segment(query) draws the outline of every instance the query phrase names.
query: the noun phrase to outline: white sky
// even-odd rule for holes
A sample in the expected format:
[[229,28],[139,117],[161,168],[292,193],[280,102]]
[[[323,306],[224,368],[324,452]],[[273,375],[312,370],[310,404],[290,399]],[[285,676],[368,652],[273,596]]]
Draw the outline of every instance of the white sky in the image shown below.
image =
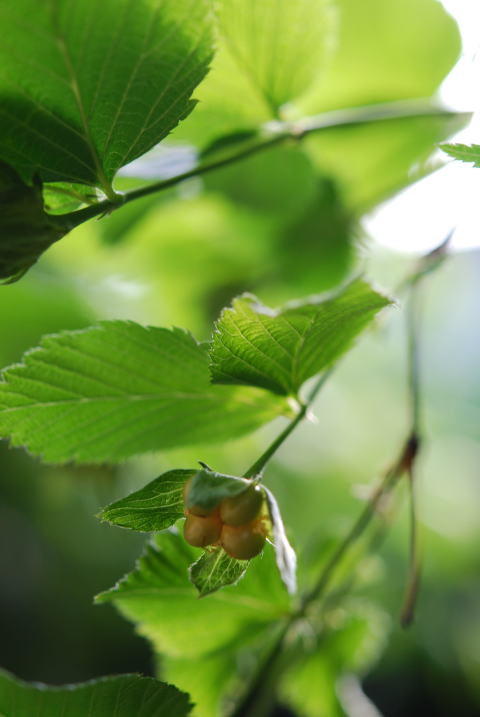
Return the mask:
[[[364,225],[369,234],[381,244],[397,251],[423,253],[437,246],[452,228],[456,227],[451,247],[458,250],[480,248],[480,170],[462,162],[447,160],[448,165],[407,189],[366,217]],[[449,141],[480,144],[480,0],[442,0],[443,5],[455,18],[459,24],[463,42],[463,51],[461,59],[445,81],[440,94],[441,100],[449,106],[459,110],[476,112],[471,124]]]

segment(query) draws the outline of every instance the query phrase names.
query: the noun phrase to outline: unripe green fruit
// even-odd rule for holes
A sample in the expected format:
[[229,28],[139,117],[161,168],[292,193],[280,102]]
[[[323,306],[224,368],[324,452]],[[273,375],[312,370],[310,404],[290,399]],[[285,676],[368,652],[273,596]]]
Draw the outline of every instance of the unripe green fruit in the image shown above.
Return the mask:
[[[208,510],[200,506],[194,505],[186,508],[186,513],[187,511],[196,516],[202,517],[206,517],[214,514],[218,509],[218,505]],[[189,494],[192,480],[191,477],[185,484],[183,490],[183,494],[185,506],[186,506],[188,495]]]
[[198,516],[188,511],[184,526],[184,536],[186,541],[193,546],[202,548],[217,542],[220,538],[222,525],[217,514],[211,516],[203,517]]
[[249,524],[237,527],[224,524],[221,533],[221,544],[227,554],[234,558],[241,560],[248,560],[259,554],[262,550],[266,540],[261,521],[256,520]]
[[258,517],[262,507],[263,499],[263,494],[261,490],[258,486],[250,486],[246,491],[236,496],[229,498],[225,498],[220,504],[220,516],[222,521],[226,524],[232,526],[241,526],[251,522]]

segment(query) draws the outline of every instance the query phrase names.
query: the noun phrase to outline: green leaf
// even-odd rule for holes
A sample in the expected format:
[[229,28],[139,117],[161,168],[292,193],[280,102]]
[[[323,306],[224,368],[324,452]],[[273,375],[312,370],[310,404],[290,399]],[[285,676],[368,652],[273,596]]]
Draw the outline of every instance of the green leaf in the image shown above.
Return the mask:
[[21,277],[37,260],[45,250],[64,235],[69,230],[44,212],[41,183],[36,182],[32,187],[26,184],[12,167],[0,160],[0,279],[14,280]]
[[138,453],[197,443],[228,440],[249,432],[285,410],[285,403],[257,390],[234,389],[210,385],[206,350],[189,334],[179,329],[147,328],[131,322],[109,321],[82,331],[63,333],[44,338],[39,348],[25,354],[23,363],[6,369],[0,387],[0,435],[11,438],[12,444],[25,446],[32,452],[51,462],[77,461],[115,461]]
[[109,505],[102,510],[98,517],[115,525],[133,530],[149,532],[162,530],[171,526],[179,519],[184,517],[184,510],[183,489],[187,480],[197,473],[196,469],[186,470],[172,470],[165,473],[139,490]]
[[[339,15],[338,34],[330,61],[309,92],[297,104],[291,115],[301,116],[341,109],[414,99],[432,98],[443,80],[459,58],[461,47],[460,33],[454,20],[437,0],[336,0]],[[410,184],[432,169],[424,166],[437,142],[444,141],[466,123],[461,115],[456,121],[446,116],[418,119],[401,119],[363,127],[341,128],[317,134],[304,143],[320,170],[331,174],[340,186],[346,205],[365,211],[401,188]]]
[[199,592],[200,598],[208,595],[226,586],[237,584],[244,574],[250,561],[241,561],[229,556],[221,549],[205,551],[201,557],[189,567],[189,573],[190,579]]
[[234,300],[232,307],[224,310],[217,324],[210,353],[212,377],[215,383],[236,383],[262,387],[279,394],[296,394],[303,382],[328,367],[350,347],[354,338],[369,324],[380,309],[392,302],[375,291],[364,281],[356,280],[331,298],[315,299],[308,302],[293,304],[282,309],[274,310],[262,305],[255,296],[245,295]]
[[[113,601],[123,614],[136,623],[138,632],[151,640],[156,650],[160,653],[181,658],[198,657],[218,649],[235,639],[249,622],[258,628],[284,616],[289,607],[289,598],[279,578],[272,551],[266,547],[261,559],[255,561],[239,584],[214,593],[205,600],[198,600],[198,594],[188,577],[188,567],[199,557],[199,551],[186,543],[174,530],[157,534],[147,546],[145,553],[139,560],[134,570],[119,581],[115,587],[97,596],[96,603]],[[192,628],[195,624],[195,640],[192,640]]]
[[441,149],[455,159],[470,163],[474,163],[474,167],[480,167],[480,145],[475,144],[473,145],[468,145],[457,143],[452,143],[450,144],[442,144]]
[[251,482],[245,479],[234,476],[218,473],[209,469],[205,469],[197,472],[191,483],[187,501],[187,508],[196,505],[207,510],[212,509],[219,504],[222,499],[235,496],[245,491]]
[[186,138],[204,147],[225,135],[242,133],[278,116],[280,108],[303,94],[322,73],[328,57],[335,26],[331,0],[297,0],[293,2],[280,2],[276,0],[221,0],[219,7],[220,34],[217,52],[212,63],[212,70],[198,89],[199,106],[176,136]]
[[283,677],[280,687],[281,697],[283,701],[293,708],[300,717],[316,717],[321,714],[336,717],[343,717],[344,713],[338,697],[342,698],[341,689],[342,678],[351,674],[363,676],[370,670],[386,647],[390,625],[388,617],[376,607],[364,601],[350,599],[344,606],[343,610],[333,610],[324,617],[325,623],[322,631],[315,640],[311,640],[309,651],[304,643],[296,659],[291,659],[291,667]]
[[87,717],[87,715],[125,717],[184,717],[191,713],[192,706],[187,695],[173,686],[158,681],[152,678],[135,675],[121,675],[63,687],[51,687],[39,683],[29,684],[18,679],[4,671],[0,671],[0,714],[4,717],[24,717],[35,714],[56,717]]
[[132,3],[127,0],[77,0],[74,4],[68,0],[20,0],[0,4],[0,25],[6,29],[0,48],[0,157],[14,165],[25,180],[30,180],[35,173],[44,181],[77,183],[102,186],[108,193],[112,178],[119,168],[145,152],[169,133],[193,108],[192,91],[205,75],[212,56],[212,16],[210,0],[142,0]]
[[[228,587],[201,600],[188,577],[188,565],[198,557],[199,551],[188,545],[177,533],[158,533],[148,546],[132,572],[124,578],[112,589],[99,595],[96,600],[100,603],[113,602],[122,614],[135,623],[137,632],[150,640],[166,677],[188,691],[197,703],[196,714],[207,717],[217,713],[220,699],[230,687],[235,675],[238,658],[241,650],[269,643],[272,633],[289,617],[290,601],[278,574],[272,549],[267,545],[260,558],[252,562],[246,575],[237,585]],[[207,696],[210,700],[205,708],[203,702]]]

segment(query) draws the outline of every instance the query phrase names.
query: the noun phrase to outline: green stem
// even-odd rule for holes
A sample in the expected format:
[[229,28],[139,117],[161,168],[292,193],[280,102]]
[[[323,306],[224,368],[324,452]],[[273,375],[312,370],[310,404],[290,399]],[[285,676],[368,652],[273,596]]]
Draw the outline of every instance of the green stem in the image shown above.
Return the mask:
[[305,403],[302,403],[300,410],[295,417],[277,437],[273,441],[265,451],[252,465],[244,474],[244,478],[255,478],[260,479],[263,471],[265,467],[271,458],[294,430],[301,422],[305,417],[314,400],[333,370],[334,369],[330,369],[323,373],[315,383]]
[[64,226],[71,229],[89,219],[110,212],[131,201],[165,190],[190,178],[200,176],[209,172],[242,160],[284,142],[302,139],[312,133],[385,121],[426,117],[458,117],[460,114],[434,106],[423,100],[402,101],[329,112],[320,115],[302,119],[293,123],[283,122],[274,122],[264,128],[267,133],[266,137],[231,154],[198,166],[179,175],[133,190],[122,195],[116,195],[92,206],[63,215]]

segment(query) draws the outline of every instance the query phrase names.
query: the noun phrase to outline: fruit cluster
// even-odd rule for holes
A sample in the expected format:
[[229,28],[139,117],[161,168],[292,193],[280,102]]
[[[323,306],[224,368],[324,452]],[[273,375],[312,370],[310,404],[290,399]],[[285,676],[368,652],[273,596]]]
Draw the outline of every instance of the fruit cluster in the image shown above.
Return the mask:
[[[213,545],[220,545],[231,557],[242,560],[251,559],[260,553],[265,543],[267,530],[262,516],[263,500],[263,494],[259,486],[250,486],[243,492],[236,496],[224,499],[216,506],[210,510],[195,505],[185,508],[186,519],[184,526],[184,536],[187,542],[196,547],[205,547]],[[185,486],[184,497],[187,502],[190,481]]]

